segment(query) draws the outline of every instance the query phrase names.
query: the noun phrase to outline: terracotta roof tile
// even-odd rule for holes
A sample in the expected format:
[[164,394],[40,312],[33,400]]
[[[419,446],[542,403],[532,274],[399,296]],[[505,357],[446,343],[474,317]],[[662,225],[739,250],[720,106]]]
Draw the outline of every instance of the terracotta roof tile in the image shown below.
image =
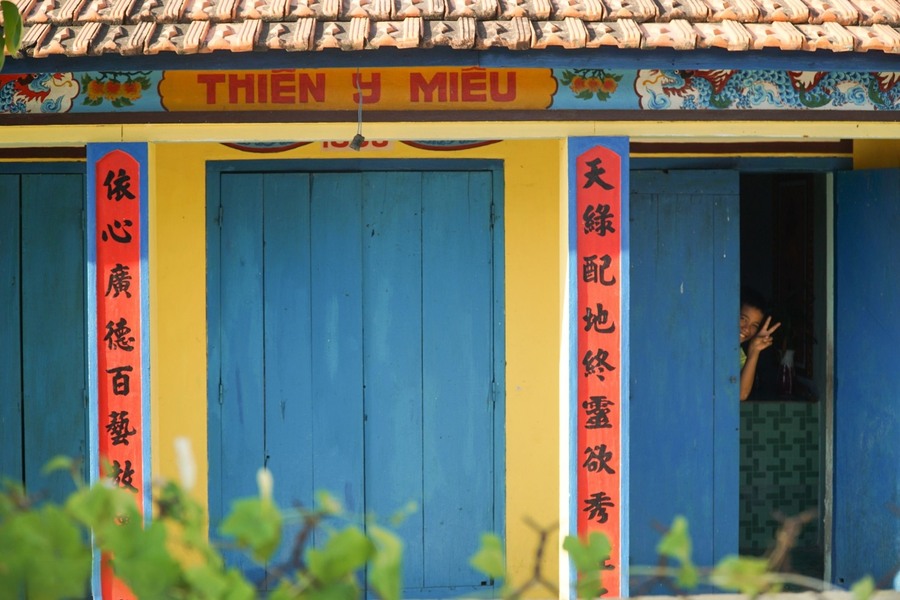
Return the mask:
[[392,48],[510,49],[514,50],[558,48],[691,49],[720,48],[739,52],[765,49],[844,52],[869,52],[900,53],[900,0],[15,0],[26,22],[21,53],[31,57],[119,55],[198,54],[217,52],[315,51],[329,50],[356,51]]
[[804,45],[804,36],[793,24],[785,22],[776,22],[767,24],[744,24],[752,38],[751,48],[757,50],[772,48],[788,51],[800,50]]
[[869,27],[851,26],[846,29],[856,38],[856,47],[857,51],[867,52],[871,50],[876,50],[888,53],[900,53],[900,34],[896,29],[880,24],[876,24]]
[[557,20],[570,17],[579,19],[590,22],[603,21],[606,17],[607,13],[606,9],[601,0],[553,0],[551,4],[553,6],[551,19]]
[[744,51],[750,49],[752,41],[752,37],[748,30],[741,24],[733,20],[727,20],[719,23],[696,23],[694,26],[699,33],[698,47],[705,48],[722,48],[732,51]]

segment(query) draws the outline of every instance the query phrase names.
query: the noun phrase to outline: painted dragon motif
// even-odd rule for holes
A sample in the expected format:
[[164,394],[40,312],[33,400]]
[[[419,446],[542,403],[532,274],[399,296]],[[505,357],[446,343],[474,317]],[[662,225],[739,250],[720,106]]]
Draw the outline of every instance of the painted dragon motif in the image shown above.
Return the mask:
[[79,86],[70,73],[38,73],[36,74],[27,74],[0,76],[0,114],[53,113],[69,112],[73,102],[79,91]]
[[635,80],[635,88],[641,108],[655,110],[735,109],[739,110],[762,109],[815,109],[900,110],[900,73],[844,72],[810,72],[767,70],[744,71],[660,70],[640,70]]

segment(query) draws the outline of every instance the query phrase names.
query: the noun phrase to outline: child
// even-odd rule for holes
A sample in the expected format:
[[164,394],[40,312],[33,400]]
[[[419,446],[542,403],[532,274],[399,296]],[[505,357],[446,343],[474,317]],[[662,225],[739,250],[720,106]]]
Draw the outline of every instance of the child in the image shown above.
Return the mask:
[[[740,378],[740,400],[744,401],[748,398],[752,389],[756,373],[760,352],[773,344],[772,333],[780,327],[780,322],[771,326],[771,316],[766,318],[764,324],[764,301],[758,293],[748,288],[743,288],[741,295],[741,303],[739,320],[741,373]],[[746,354],[742,346],[749,340],[748,350]]]

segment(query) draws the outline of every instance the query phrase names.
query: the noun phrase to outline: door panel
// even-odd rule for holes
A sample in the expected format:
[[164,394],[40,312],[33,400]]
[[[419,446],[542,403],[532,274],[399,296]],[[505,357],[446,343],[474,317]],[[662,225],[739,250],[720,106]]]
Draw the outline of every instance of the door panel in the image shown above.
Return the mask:
[[[219,369],[222,381],[221,402],[210,402],[210,504],[213,523],[221,518],[232,498],[255,494],[255,470],[265,461],[274,474],[276,499],[283,506],[312,504],[314,491],[329,491],[354,515],[375,514],[382,522],[411,501],[417,508],[397,529],[405,543],[405,595],[440,595],[452,586],[459,590],[480,588],[483,580],[467,565],[482,532],[496,529],[493,376],[497,358],[494,346],[493,245],[491,234],[492,172],[354,172],[221,174],[221,211],[212,203],[210,245],[210,395],[218,394]],[[247,563],[236,562],[253,577],[264,578]]]
[[[739,372],[737,318],[739,306],[739,183],[737,173],[709,171],[635,172],[631,175],[631,347],[630,544],[632,565],[653,565],[658,559],[655,548],[660,538],[658,526],[668,527],[677,514],[688,518],[696,564],[710,565],[726,554],[737,553],[739,404],[737,378]],[[647,592],[636,583],[631,593]]]
[[833,533],[832,579],[840,585],[849,585],[870,573],[877,581],[892,573],[900,553],[900,407],[897,391],[900,387],[900,371],[896,364],[896,344],[900,336],[900,280],[896,268],[900,250],[900,170],[837,173],[835,177],[836,211],[835,215],[836,269],[835,318],[835,355]]
[[40,470],[54,456],[63,455],[86,461],[86,427],[85,372],[85,247],[83,226],[84,180],[82,174],[48,173],[2,175],[0,203],[0,276],[5,312],[0,323],[0,353],[3,362],[1,382],[4,405],[0,414],[1,474],[24,482],[28,492],[60,502],[73,489],[70,476],[65,472],[44,476]]
[[20,175],[0,174],[0,307],[4,307],[0,312],[0,476],[20,482],[24,481],[23,465],[21,359],[20,250]]

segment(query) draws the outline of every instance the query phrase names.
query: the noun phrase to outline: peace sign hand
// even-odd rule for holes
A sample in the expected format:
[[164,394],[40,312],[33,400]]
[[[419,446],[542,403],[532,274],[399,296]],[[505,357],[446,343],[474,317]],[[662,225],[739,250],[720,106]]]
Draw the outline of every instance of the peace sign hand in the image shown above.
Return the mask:
[[771,325],[771,317],[767,317],[767,319],[754,337],[750,341],[749,351],[758,353],[774,344],[773,343],[772,333],[779,328],[781,324],[780,322],[773,325]]

